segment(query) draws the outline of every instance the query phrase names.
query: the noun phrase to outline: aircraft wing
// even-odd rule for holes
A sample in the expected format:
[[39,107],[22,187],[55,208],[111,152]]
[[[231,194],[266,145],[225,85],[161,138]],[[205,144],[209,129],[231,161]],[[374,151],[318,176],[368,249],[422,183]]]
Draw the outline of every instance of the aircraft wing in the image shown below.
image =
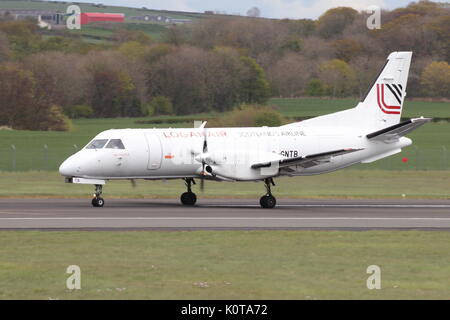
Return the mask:
[[416,129],[426,123],[432,120],[431,118],[426,118],[420,117],[422,118],[417,118],[408,120],[389,127],[383,129],[369,134],[366,137],[371,140],[381,141],[385,142],[396,141],[401,137]]
[[251,165],[251,169],[256,169],[260,168],[269,167],[274,163],[278,162],[280,168],[284,167],[293,166],[295,165],[307,168],[324,163],[329,162],[331,158],[337,156],[354,152],[358,151],[363,149],[355,149],[349,148],[347,149],[343,149],[326,152],[304,156],[291,158],[281,158],[278,160],[266,162],[258,163]]

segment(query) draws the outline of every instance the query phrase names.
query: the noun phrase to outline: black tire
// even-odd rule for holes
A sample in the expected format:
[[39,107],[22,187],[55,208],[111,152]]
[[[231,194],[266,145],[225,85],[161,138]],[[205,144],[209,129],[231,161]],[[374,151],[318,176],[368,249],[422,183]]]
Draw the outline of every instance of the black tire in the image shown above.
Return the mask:
[[180,198],[182,204],[186,206],[191,206],[195,205],[196,201],[197,201],[197,197],[196,197],[195,193],[191,192],[186,192],[182,194]]
[[262,208],[274,208],[276,205],[276,198],[270,195],[266,195],[260,198],[260,204]]
[[103,207],[105,202],[103,198],[99,197],[95,197],[94,199],[93,197],[91,204],[92,202],[92,206],[97,207]]
[[104,199],[100,197],[98,197],[97,200],[98,207],[103,207],[105,203]]

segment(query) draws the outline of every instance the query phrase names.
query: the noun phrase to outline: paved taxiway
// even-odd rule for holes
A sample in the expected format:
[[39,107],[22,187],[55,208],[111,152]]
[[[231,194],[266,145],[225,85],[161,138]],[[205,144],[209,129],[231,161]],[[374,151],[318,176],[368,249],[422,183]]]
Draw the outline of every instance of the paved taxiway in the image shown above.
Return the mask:
[[0,199],[0,229],[88,229],[127,230],[160,229],[164,230],[177,229],[289,229],[293,228],[304,229],[354,229],[358,230],[373,229],[413,229],[450,230],[450,201],[390,200],[306,200],[279,199],[277,209],[260,209],[257,199],[247,200],[200,199],[196,207],[183,207],[177,200],[107,199],[104,208],[92,208],[89,199]]

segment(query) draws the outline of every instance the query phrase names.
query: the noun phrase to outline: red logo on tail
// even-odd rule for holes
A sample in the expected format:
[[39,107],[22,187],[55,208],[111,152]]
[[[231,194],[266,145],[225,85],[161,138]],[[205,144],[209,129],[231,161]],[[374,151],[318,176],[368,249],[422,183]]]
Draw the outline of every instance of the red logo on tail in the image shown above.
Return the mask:
[[391,92],[399,103],[399,105],[397,106],[393,106],[387,105],[384,98],[385,96],[385,84],[377,84],[377,99],[378,105],[383,112],[387,114],[400,114],[401,104],[402,93],[401,90],[402,89],[401,85],[392,85],[386,84],[386,85]]

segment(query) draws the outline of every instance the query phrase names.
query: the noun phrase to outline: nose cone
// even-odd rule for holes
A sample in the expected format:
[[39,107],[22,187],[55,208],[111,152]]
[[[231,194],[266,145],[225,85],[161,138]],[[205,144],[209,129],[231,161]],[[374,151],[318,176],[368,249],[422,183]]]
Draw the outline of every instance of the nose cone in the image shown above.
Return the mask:
[[76,174],[76,170],[77,168],[75,162],[74,162],[72,157],[70,157],[61,164],[59,168],[59,171],[61,175],[69,177],[77,175]]

